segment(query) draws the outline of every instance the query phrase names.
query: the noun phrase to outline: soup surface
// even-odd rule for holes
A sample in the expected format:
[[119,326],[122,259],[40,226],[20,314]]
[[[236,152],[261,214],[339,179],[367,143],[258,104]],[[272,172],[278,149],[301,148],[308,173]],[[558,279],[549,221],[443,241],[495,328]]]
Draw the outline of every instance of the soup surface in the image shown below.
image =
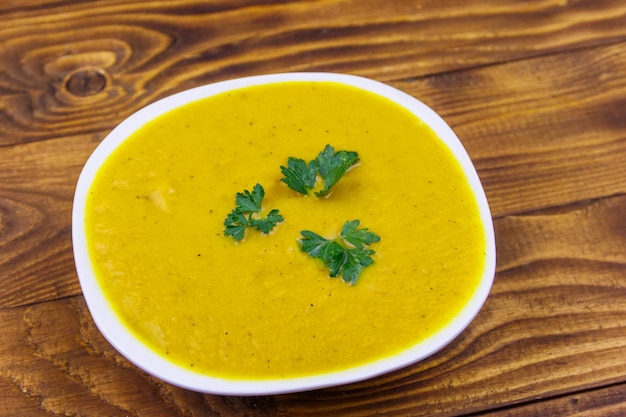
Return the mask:
[[[477,204],[458,162],[432,131],[411,113],[387,99],[353,87],[330,82],[287,82],[244,88],[197,101],[163,115],[132,134],[104,163],[91,187],[85,215],[90,256],[101,286],[116,313],[130,330],[155,351],[172,362],[207,375],[232,379],[268,379],[312,375],[356,366],[397,353],[436,333],[458,313],[479,283],[484,265],[485,239]],[[301,251],[298,240],[303,229],[331,238],[337,235],[346,221],[355,219],[382,238],[372,245],[374,262],[364,270],[354,287],[331,277],[322,262]],[[359,153],[360,163],[340,180],[329,197],[320,199],[297,194],[283,183],[280,168],[292,156],[310,161],[327,145]],[[224,218],[235,206],[235,194],[250,189],[258,182],[265,188],[264,210],[279,209],[284,219],[269,235],[250,230],[240,243],[224,234]]]

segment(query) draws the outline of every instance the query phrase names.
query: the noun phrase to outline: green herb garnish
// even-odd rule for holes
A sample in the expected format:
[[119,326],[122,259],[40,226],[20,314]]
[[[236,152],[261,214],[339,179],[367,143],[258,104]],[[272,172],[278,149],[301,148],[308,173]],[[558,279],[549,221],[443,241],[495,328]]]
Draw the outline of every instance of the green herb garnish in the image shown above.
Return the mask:
[[358,229],[360,220],[352,220],[345,223],[338,238],[330,240],[308,230],[301,231],[300,243],[302,250],[311,256],[322,260],[329,269],[330,277],[336,277],[342,273],[342,280],[350,285],[354,285],[358,279],[363,269],[373,263],[371,256],[376,252],[367,248],[371,244],[380,241],[380,237],[366,228]]
[[[280,180],[299,193],[307,195],[314,195],[317,197],[325,197],[329,195],[330,190],[349,169],[359,162],[359,158],[356,152],[342,150],[335,152],[334,148],[330,145],[326,145],[325,149],[313,160],[308,163],[299,158],[289,157],[287,167],[281,166],[281,171],[285,177]],[[318,181],[320,185],[316,187]]]
[[245,189],[243,193],[237,193],[235,201],[237,207],[228,214],[224,222],[226,236],[232,236],[235,240],[239,241],[244,238],[245,230],[249,227],[260,231],[265,234],[270,233],[277,224],[284,221],[283,217],[279,214],[279,210],[273,209],[264,217],[260,216],[261,210],[261,205],[265,195],[265,191],[261,185],[257,183],[254,187],[252,192]]

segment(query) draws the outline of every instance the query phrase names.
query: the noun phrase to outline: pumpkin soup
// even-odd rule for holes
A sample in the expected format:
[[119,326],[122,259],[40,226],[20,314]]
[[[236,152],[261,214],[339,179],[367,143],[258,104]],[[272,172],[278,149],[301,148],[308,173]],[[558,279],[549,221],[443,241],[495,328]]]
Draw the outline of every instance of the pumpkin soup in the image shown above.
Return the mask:
[[[486,243],[477,203],[461,167],[445,144],[414,114],[384,97],[344,84],[322,81],[293,81],[246,87],[202,99],[165,113],[137,130],[109,156],[97,173],[88,195],[85,217],[90,258],[103,291],[122,322],[151,349],[172,362],[205,375],[229,379],[272,379],[316,375],[358,366],[402,351],[440,330],[464,307],[479,283],[484,268]],[[346,222],[355,220],[381,238],[373,246],[372,261],[353,285],[329,276],[329,267],[300,248],[301,231],[312,231],[328,239],[335,239]],[[334,185],[331,193],[323,198],[298,193],[284,183],[281,169],[291,156],[310,161],[329,143],[334,149],[358,152],[359,162]],[[278,209],[282,218],[267,234],[248,229],[240,241],[224,233],[224,219],[234,208],[236,194],[251,189],[257,184],[264,186],[263,211]]]

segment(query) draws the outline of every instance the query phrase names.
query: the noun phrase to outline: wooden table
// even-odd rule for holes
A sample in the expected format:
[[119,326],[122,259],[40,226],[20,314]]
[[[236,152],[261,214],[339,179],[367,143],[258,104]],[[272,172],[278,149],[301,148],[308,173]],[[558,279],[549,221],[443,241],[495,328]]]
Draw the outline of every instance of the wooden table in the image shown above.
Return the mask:
[[[111,0],[88,1],[25,0],[0,2],[0,392],[0,416],[362,416],[381,415],[414,416],[570,416],[626,416],[626,3],[622,0],[537,0],[533,1],[391,0],[264,1],[260,0],[173,1]],[[392,85],[427,103],[448,121],[468,150],[484,184],[494,217],[498,250],[497,273],[491,295],[477,318],[463,334],[437,355],[408,368],[358,384],[310,392],[268,397],[224,397],[195,393],[171,386],[143,373],[119,355],[99,334],[86,308],[74,268],[71,243],[71,209],[75,183],[83,164],[102,138],[123,119],[151,101],[188,88],[234,77],[288,71],[329,71],[363,75]]]

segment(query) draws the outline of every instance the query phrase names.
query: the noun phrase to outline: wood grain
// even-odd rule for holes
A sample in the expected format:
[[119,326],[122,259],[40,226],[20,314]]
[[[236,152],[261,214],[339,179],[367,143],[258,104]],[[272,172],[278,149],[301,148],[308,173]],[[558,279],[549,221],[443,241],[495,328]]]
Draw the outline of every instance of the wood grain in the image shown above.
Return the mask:
[[[626,412],[626,88],[626,3],[622,0],[490,0],[479,2],[448,0],[385,1],[379,0],[214,0],[210,1],[122,0],[27,0],[0,3],[0,312],[0,416],[84,415],[89,416],[429,416],[624,416]],[[489,299],[472,325],[443,351],[425,361],[390,374],[361,383],[312,392],[268,397],[221,397],[190,392],[150,377],[120,356],[99,334],[83,301],[74,268],[71,247],[71,208],[75,182],[88,156],[114,126],[144,105],[177,91],[228,78],[286,71],[335,71],[367,76],[393,85],[430,105],[453,127],[475,163],[494,213],[498,255],[496,280]]]
[[0,342],[0,399],[7,398],[11,401],[2,401],[1,416],[49,415],[123,416],[151,415],[158,416],[181,415],[199,415],[206,416],[239,415],[238,410],[245,409],[247,414],[253,416],[253,400],[213,396],[205,396],[168,385],[142,372],[122,358],[103,338],[95,327],[81,296],[27,307],[0,310],[0,320],[3,330],[3,337]]
[[126,116],[162,96],[194,86],[223,79],[261,73],[303,70],[346,72],[368,76],[384,81],[403,79],[535,56],[555,51],[626,40],[626,5],[620,0],[568,1],[550,0],[527,2],[496,0],[485,3],[454,1],[443,6],[436,0],[414,2],[333,0],[280,2],[238,1],[234,2],[164,1],[136,2],[127,1],[53,2],[35,7],[17,6],[3,10],[0,34],[0,114],[0,145],[32,141],[110,129]]
[[[626,195],[527,215],[508,216],[495,221],[500,258],[497,276],[491,295],[476,319],[462,335],[440,353],[425,361],[397,372],[362,383],[308,393],[256,398],[230,398],[196,394],[171,386],[146,375],[118,355],[103,339],[91,320],[81,297],[38,304],[33,306],[0,310],[0,323],[6,336],[0,343],[0,391],[12,396],[24,411],[33,407],[53,413],[74,413],[81,410],[89,415],[216,415],[283,415],[368,416],[373,408],[389,415],[455,415],[529,402],[538,397],[562,396],[580,387],[626,386],[626,283],[623,279],[626,263],[626,230],[622,218],[626,208]],[[67,404],[67,394],[71,392],[72,402]],[[532,245],[539,240],[544,246]]]
[[90,134],[52,140],[32,142],[16,146],[0,147],[0,158],[2,165],[0,172],[0,268],[4,282],[0,290],[0,306],[8,307],[79,294],[80,290],[75,272],[71,244],[71,210],[75,184],[86,158],[95,148],[100,137]]
[[542,417],[548,415],[557,415],[563,417],[577,416],[594,417],[620,417],[626,415],[626,384],[618,384],[599,389],[595,389],[574,394],[555,398],[545,401],[540,398],[527,404],[512,407],[497,411],[477,414],[483,417],[499,417],[503,416],[514,417]]
[[[487,303],[469,328],[439,355],[401,372],[353,386],[277,398],[279,408],[288,409],[290,415],[313,415],[317,412],[326,415],[364,416],[377,407],[402,415],[457,415],[529,401],[535,398],[563,395],[576,387],[592,388],[596,382],[601,386],[626,382],[626,302],[626,283],[623,279],[626,268],[626,252],[615,249],[616,255],[606,258],[606,247],[626,248],[626,228],[621,220],[626,209],[626,197],[617,197],[585,205],[562,212],[507,217],[496,221],[500,261],[495,283]],[[576,225],[579,235],[589,237],[588,243],[594,252],[580,258],[562,244],[572,235],[572,225]],[[521,263],[510,255],[518,248],[529,244],[537,238],[551,243],[547,254],[538,248]],[[605,236],[600,232],[617,227]]]
[[620,43],[612,46],[586,49],[495,66],[428,77],[415,82],[394,82],[397,87],[421,99],[441,114],[455,130],[473,159],[487,193],[493,213],[497,216],[618,194],[626,192],[626,44]]
[[[576,51],[500,65],[393,83],[397,87],[421,99],[442,114],[455,130],[473,159],[483,183],[495,217],[626,193],[626,43]],[[71,201],[75,184],[82,165],[107,130],[0,147],[0,159],[4,164],[0,174],[0,246],[0,268],[6,271],[4,285],[0,290],[0,306],[14,306],[76,294],[80,292],[74,271],[70,242]],[[584,127],[580,128],[579,120],[585,120]]]

